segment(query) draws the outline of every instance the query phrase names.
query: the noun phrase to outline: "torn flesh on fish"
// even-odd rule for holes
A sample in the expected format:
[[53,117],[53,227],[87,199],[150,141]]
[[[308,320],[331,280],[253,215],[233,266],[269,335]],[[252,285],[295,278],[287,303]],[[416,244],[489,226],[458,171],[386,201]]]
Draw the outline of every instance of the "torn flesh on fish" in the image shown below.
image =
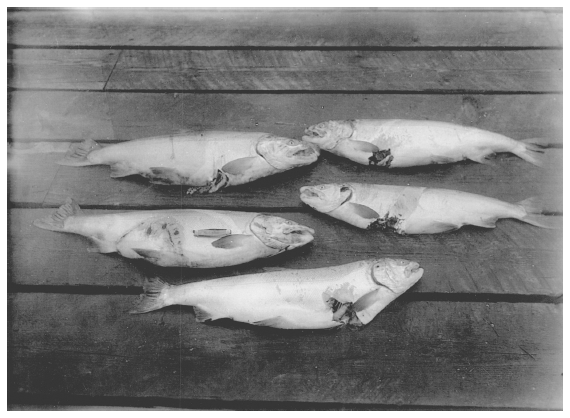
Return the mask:
[[160,266],[175,266],[201,268],[229,266],[248,262],[258,258],[269,257],[307,244],[313,240],[314,230],[308,227],[280,217],[250,212],[241,212],[185,209],[179,210],[164,210],[134,211],[93,215],[85,214],[72,199],[68,199],[65,204],[46,218],[34,221],[35,226],[49,230],[78,234],[89,238],[93,244],[89,251],[105,253],[117,252],[126,258],[143,259]]
[[305,186],[300,189],[300,197],[303,202],[318,211],[363,229],[380,229],[391,228],[401,234],[430,234],[454,230],[466,225],[472,225],[494,229],[496,220],[504,218],[512,218],[544,228],[560,228],[557,220],[552,217],[543,215],[541,205],[538,199],[530,198],[514,204],[485,196],[453,190],[419,187],[351,183],[327,184],[313,186]]
[[288,329],[321,329],[338,327],[347,325],[359,327],[367,324],[391,302],[406,291],[422,277],[423,271],[416,262],[405,260],[384,258],[357,262],[338,266],[313,269],[294,269],[224,278],[178,285],[171,285],[159,279],[148,280],[144,286],[145,294],[131,313],[144,313],[172,305],[193,305],[198,322],[227,318],[250,324]]
[[493,153],[510,152],[535,165],[540,166],[544,164],[544,147],[539,139],[529,139],[518,141],[503,135],[480,129],[442,122],[422,120],[372,120],[364,119],[360,120],[342,120],[323,122],[306,129],[303,140],[313,143],[325,150],[364,165],[371,165],[386,168],[392,168],[451,163],[467,159],[484,164],[491,164],[487,157]]
[[189,193],[211,193],[226,187],[247,183],[263,177],[315,162],[319,155],[319,148],[301,140],[279,137],[264,133],[207,131],[192,134],[157,137],[129,141],[112,145],[102,146],[91,139],[72,145],[66,155],[58,164],[71,166],[106,165],[111,166],[111,177],[115,178],[133,175],[140,175],[149,179],[152,183],[168,185],[190,185]]

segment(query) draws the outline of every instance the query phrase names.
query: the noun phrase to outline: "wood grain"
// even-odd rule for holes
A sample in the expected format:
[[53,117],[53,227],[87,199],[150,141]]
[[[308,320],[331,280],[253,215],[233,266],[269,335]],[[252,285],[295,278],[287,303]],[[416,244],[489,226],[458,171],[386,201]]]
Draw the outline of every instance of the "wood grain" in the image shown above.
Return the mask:
[[[235,50],[68,50],[15,49],[12,56],[13,76],[8,82],[8,87],[32,89],[36,88],[78,90],[89,89],[119,91],[125,90],[208,91],[345,91],[424,92],[428,91],[475,92],[562,92],[562,50],[457,51],[453,50],[399,51],[331,51]],[[112,70],[105,85],[106,75]]]
[[11,140],[81,140],[87,138],[98,140],[128,140],[151,136],[164,135],[183,130],[217,130],[260,131],[288,137],[300,138],[306,127],[325,120],[369,118],[376,119],[427,119],[461,124],[500,133],[516,139],[545,138],[548,143],[562,144],[562,96],[557,94],[537,95],[486,95],[408,94],[222,94],[162,93],[106,93],[38,91],[15,91],[9,94],[10,115],[9,120],[9,132]]
[[151,14],[144,10],[89,10],[44,11],[13,11],[8,13],[8,38],[10,43],[29,46],[71,47],[94,46],[180,47],[432,47],[562,47],[562,9],[546,10],[478,10],[474,9],[454,10],[334,9],[274,10],[262,9],[206,10],[202,9],[154,10]]
[[359,333],[346,330],[329,332],[285,331],[254,327],[223,321],[209,325],[195,323],[191,308],[173,307],[140,316],[126,314],[136,296],[100,296],[41,294],[12,294],[9,298],[9,317],[8,360],[11,370],[8,382],[13,391],[31,394],[154,397],[191,400],[196,399],[329,402],[353,404],[428,406],[472,406],[549,409],[562,407],[562,309],[561,305],[537,304],[424,302],[394,303]]
[[547,149],[546,154],[547,162],[545,167],[540,168],[509,154],[500,154],[493,160],[495,167],[469,162],[384,171],[373,167],[358,165],[348,160],[324,152],[317,163],[261,179],[254,182],[205,195],[186,196],[187,187],[154,185],[142,177],[134,176],[118,179],[109,178],[109,166],[68,167],[56,165],[64,154],[60,153],[40,154],[14,154],[9,161],[9,190],[10,201],[21,206],[37,205],[58,206],[68,197],[73,197],[81,205],[132,208],[150,207],[175,208],[179,207],[224,208],[261,208],[277,210],[297,210],[305,208],[299,198],[299,190],[301,186],[337,182],[351,182],[405,185],[454,189],[488,196],[511,202],[517,202],[535,195],[542,199],[545,210],[549,212],[562,212],[562,172],[563,154],[561,149]]
[[[311,227],[317,232],[313,244],[277,256],[230,268],[212,269],[185,269],[156,267],[142,260],[128,260],[116,254],[87,253],[90,241],[78,235],[42,230],[32,225],[33,220],[48,216],[53,209],[12,209],[9,213],[10,224],[9,247],[9,268],[12,273],[10,283],[28,285],[140,287],[145,277],[159,276],[174,283],[178,283],[259,272],[268,267],[299,268],[314,268],[348,263],[364,259],[383,257],[402,258],[417,261],[425,270],[424,277],[411,292],[449,294],[478,294],[558,297],[562,296],[562,230],[545,230],[513,220],[500,220],[496,229],[466,227],[454,232],[436,235],[400,236],[392,232],[364,231],[317,213],[298,213],[284,212],[277,215]],[[90,214],[109,213],[101,210],[86,210]]]

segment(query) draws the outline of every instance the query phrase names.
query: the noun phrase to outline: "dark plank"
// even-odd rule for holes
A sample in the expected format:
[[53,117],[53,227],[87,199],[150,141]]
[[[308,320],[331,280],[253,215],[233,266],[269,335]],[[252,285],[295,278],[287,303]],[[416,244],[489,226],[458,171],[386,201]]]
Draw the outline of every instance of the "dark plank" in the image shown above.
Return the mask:
[[343,9],[269,10],[265,9],[167,10],[107,10],[90,10],[65,11],[21,11],[8,13],[8,41],[18,45],[63,47],[94,46],[109,46],[192,47],[200,46],[217,47],[223,46],[290,47],[424,47],[428,46],[511,47],[516,46],[557,47],[562,45],[562,9],[546,12],[539,10],[443,10]]
[[330,119],[384,118],[419,119],[437,120],[468,125],[500,133],[516,139],[543,137],[550,143],[562,143],[562,96],[557,94],[535,95],[432,95],[412,94],[408,95],[342,94],[246,94],[138,93],[105,93],[30,91],[16,91],[9,94],[10,115],[9,120],[10,137],[14,140],[78,140],[88,138],[108,140],[130,140],[147,136],[164,135],[181,130],[235,130],[268,132],[283,136],[299,138],[307,126]]
[[[12,209],[9,213],[9,267],[11,283],[26,285],[70,285],[140,287],[145,277],[157,275],[175,283],[259,272],[265,267],[278,266],[288,268],[314,268],[378,257],[391,257],[415,260],[425,269],[424,277],[414,289],[413,293],[464,294],[489,294],[498,297],[506,295],[557,297],[562,296],[562,230],[545,230],[512,220],[501,220],[495,230],[472,227],[466,227],[458,231],[441,235],[400,236],[390,232],[364,231],[316,213],[280,213],[279,215],[316,229],[315,241],[311,245],[270,258],[231,268],[215,269],[184,269],[155,267],[141,260],[127,260],[118,255],[87,253],[88,239],[75,235],[42,230],[32,225],[33,220],[49,215],[52,209]],[[99,210],[88,210],[87,213],[105,213]],[[345,248],[348,241],[351,249]]]
[[136,297],[39,294],[12,294],[9,299],[8,390],[24,394],[153,397],[190,400],[195,399],[330,402],[356,404],[557,409],[562,409],[562,306],[549,304],[503,303],[397,302],[383,312],[362,331],[302,332],[249,327],[228,322],[206,325],[196,323],[191,309],[175,307],[141,316],[133,316],[126,313]]
[[121,51],[113,50],[36,50],[17,49],[10,51],[8,61],[8,85],[12,87],[33,88],[68,89],[86,89],[103,90]]
[[[68,50],[16,49],[12,61],[14,76],[7,85],[17,88],[126,90],[219,91],[231,90],[242,91],[280,91],[287,90],[310,91],[436,91],[557,92],[562,90],[562,50],[476,51],[433,50],[421,51],[318,51],[256,50],[122,50],[116,61],[118,51],[90,50]],[[110,61],[117,63],[106,85],[99,78],[107,73]],[[84,59],[77,53],[89,55]]]
[[510,154],[501,154],[494,159],[495,167],[469,162],[386,171],[382,171],[373,167],[361,166],[350,161],[324,152],[319,161],[315,164],[264,178],[248,184],[226,189],[212,194],[190,196],[185,194],[187,187],[153,185],[140,176],[132,176],[120,179],[109,178],[109,166],[68,167],[56,165],[63,153],[13,155],[9,162],[9,190],[10,201],[21,206],[36,205],[58,206],[70,195],[82,205],[130,208],[149,207],[174,208],[178,207],[237,208],[268,208],[288,210],[296,210],[304,207],[298,196],[300,187],[305,185],[338,182],[352,182],[406,185],[455,189],[497,198],[510,202],[517,202],[534,195],[541,197],[548,212],[562,212],[562,172],[563,150],[550,148],[545,154],[548,158],[546,166],[541,169]]

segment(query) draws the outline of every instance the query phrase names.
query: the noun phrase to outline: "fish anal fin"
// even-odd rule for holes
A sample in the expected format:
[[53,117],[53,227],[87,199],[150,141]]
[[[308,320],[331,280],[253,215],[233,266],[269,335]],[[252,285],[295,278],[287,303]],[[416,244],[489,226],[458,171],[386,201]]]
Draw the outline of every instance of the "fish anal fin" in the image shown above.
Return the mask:
[[188,184],[188,178],[182,175],[176,170],[171,168],[163,167],[150,167],[150,174],[145,174],[151,183],[157,184],[170,185],[179,185]]
[[424,223],[415,225],[409,222],[404,226],[401,229],[400,233],[409,234],[432,234],[445,232],[454,230],[458,229],[463,225],[460,225],[442,221],[429,221],[429,223]]
[[161,251],[149,249],[137,248],[132,248],[132,250],[141,257],[150,262],[157,265],[166,267],[181,266],[188,266],[189,264],[187,259],[183,256],[174,252]]
[[245,158],[240,158],[229,162],[223,166],[221,170],[226,173],[232,175],[241,175],[253,168],[257,165],[259,157],[243,157]]
[[87,248],[87,252],[102,253],[112,253],[117,251],[116,243],[108,241],[102,240],[91,235],[90,239],[92,245]]
[[488,158],[492,153],[490,154],[483,154],[476,156],[470,156],[469,159],[475,162],[493,167],[496,167],[496,163]]
[[259,326],[264,326],[276,328],[287,329],[294,329],[299,328],[298,324],[292,322],[281,316],[277,316],[263,320],[254,322],[253,324]]
[[196,321],[198,322],[202,322],[214,320],[220,318],[215,318],[212,314],[205,309],[201,307],[197,306],[194,306],[194,312],[196,317]]
[[237,234],[225,236],[211,243],[212,246],[216,248],[227,249],[233,249],[241,247],[247,246],[250,241],[253,237],[250,235]]
[[351,202],[348,202],[344,204],[349,208],[351,212],[360,217],[366,219],[376,219],[381,216],[375,211],[367,206]]
[[112,164],[110,167],[111,170],[110,175],[111,178],[117,178],[124,177],[136,174],[139,172],[122,163],[118,163],[116,164]]

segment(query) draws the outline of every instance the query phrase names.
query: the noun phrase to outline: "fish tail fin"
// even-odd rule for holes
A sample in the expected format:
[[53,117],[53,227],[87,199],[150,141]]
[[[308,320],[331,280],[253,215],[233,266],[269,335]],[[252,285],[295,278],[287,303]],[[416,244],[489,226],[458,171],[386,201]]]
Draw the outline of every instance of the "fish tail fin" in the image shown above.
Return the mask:
[[71,166],[82,166],[95,165],[96,163],[89,161],[87,157],[91,152],[95,150],[102,149],[102,146],[92,139],[87,139],[82,142],[71,145],[65,156],[62,160],[58,161],[58,164],[62,165]]
[[143,286],[144,292],[139,302],[130,312],[132,314],[140,314],[160,309],[171,304],[166,302],[165,298],[167,290],[173,286],[158,278],[152,278],[150,279],[146,279]]
[[561,226],[559,217],[546,215],[542,214],[544,210],[541,200],[536,197],[532,197],[519,202],[518,205],[522,207],[527,214],[519,218],[520,220],[533,225],[536,226],[549,229],[559,229]]
[[529,139],[526,139],[519,142],[513,151],[514,154],[523,159],[537,166],[542,167],[545,165],[546,161],[545,149],[547,148],[547,144],[546,144],[544,139],[538,138],[533,138]]
[[43,219],[38,219],[33,222],[33,225],[43,229],[55,231],[60,231],[64,230],[64,224],[66,219],[70,217],[79,215],[82,213],[81,209],[77,203],[71,198],[67,198],[64,204],[58,208],[55,212]]

